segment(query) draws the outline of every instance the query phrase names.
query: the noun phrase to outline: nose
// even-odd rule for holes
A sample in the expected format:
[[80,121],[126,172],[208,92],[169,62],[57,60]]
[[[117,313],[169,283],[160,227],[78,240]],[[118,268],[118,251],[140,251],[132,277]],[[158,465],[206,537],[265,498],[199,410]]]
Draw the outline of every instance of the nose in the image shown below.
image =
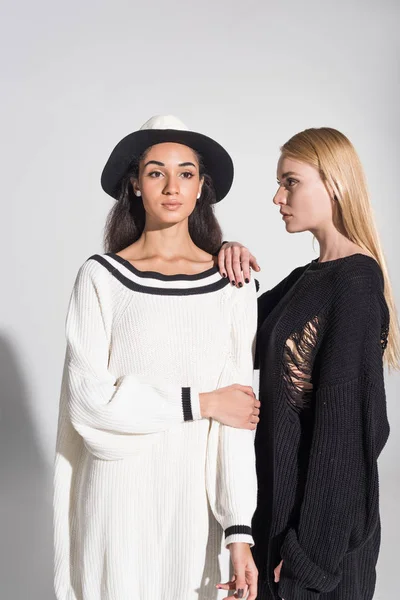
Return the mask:
[[167,195],[174,195],[179,194],[179,182],[177,177],[171,175],[166,178],[165,186],[163,192],[163,193]]
[[277,191],[273,199],[273,203],[278,206],[279,205],[285,205],[287,202],[287,193],[284,187],[280,186],[279,186]]

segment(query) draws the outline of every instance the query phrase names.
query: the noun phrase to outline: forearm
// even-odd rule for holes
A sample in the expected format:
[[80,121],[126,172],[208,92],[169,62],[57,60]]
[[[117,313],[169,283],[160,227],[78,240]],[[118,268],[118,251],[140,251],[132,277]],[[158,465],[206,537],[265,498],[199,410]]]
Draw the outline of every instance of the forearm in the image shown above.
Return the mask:
[[69,409],[72,423],[83,436],[86,428],[99,431],[120,434],[143,434],[154,433],[165,430],[180,423],[202,418],[198,393],[195,389],[167,383],[150,383],[147,378],[131,375],[124,376],[115,382],[111,374],[106,373],[101,380],[70,367],[68,375],[69,385]]
[[233,428],[212,422],[209,438],[206,475],[207,488],[210,504],[214,514],[224,531],[226,545],[235,542],[245,542],[253,546],[251,526],[252,517],[256,508],[257,490],[253,436],[253,432]]
[[59,413],[54,469],[53,488],[53,532],[54,554],[54,586],[57,599],[64,600],[70,597],[71,589],[70,557],[71,553],[71,531],[74,526],[75,520],[74,490],[79,474],[79,468],[84,451],[84,443],[81,437],[73,427],[68,417],[65,390],[62,390]]

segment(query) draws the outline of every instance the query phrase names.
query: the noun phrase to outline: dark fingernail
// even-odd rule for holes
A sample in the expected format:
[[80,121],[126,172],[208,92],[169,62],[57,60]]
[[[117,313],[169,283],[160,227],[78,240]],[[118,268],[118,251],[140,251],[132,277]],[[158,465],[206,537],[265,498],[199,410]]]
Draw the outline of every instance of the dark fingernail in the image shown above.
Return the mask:
[[237,591],[237,597],[239,598],[243,598],[244,594],[244,589],[240,589],[238,590]]
[[238,286],[239,284],[239,287],[241,287],[243,286],[242,282],[239,282]]
[[227,277],[226,273],[222,273],[222,275],[225,279]]
[[249,283],[249,279],[247,277],[245,280],[246,283]]
[[231,281],[232,285],[235,285],[235,281],[233,280]]

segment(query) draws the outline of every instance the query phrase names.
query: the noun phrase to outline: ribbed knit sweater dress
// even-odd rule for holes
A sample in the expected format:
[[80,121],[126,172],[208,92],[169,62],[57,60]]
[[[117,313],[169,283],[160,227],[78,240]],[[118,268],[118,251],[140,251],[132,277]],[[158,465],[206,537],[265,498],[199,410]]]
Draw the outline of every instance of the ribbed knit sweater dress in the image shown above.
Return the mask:
[[[259,570],[259,600],[372,600],[375,584],[375,567],[379,549],[380,533],[377,459],[387,440],[389,429],[386,412],[383,366],[383,353],[387,343],[389,315],[384,296],[383,279],[379,265],[370,256],[356,255],[321,263],[315,261],[296,270],[272,290],[260,296],[257,352],[260,370],[260,420],[256,435],[256,455],[259,491],[258,503],[253,522],[255,560]],[[279,585],[274,583],[273,572],[283,558],[283,564]]]
[[254,341],[257,321],[256,286],[237,289],[220,276],[216,267],[200,274],[167,276],[138,270],[115,253],[91,256],[79,270],[70,302],[66,326],[67,348],[60,403],[54,486],[55,588],[57,600],[215,600],[226,593],[215,589],[216,583],[229,577],[229,551],[225,545],[235,541],[253,543],[250,525],[256,502],[256,482],[253,432],[228,427],[200,416],[199,393],[236,383],[252,386]]

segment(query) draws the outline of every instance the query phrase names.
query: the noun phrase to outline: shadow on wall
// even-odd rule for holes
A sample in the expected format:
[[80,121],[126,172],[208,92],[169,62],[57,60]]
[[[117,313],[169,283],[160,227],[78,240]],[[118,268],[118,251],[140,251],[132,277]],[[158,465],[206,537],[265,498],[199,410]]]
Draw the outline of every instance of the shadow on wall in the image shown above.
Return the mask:
[[18,363],[18,357],[10,341],[0,334],[0,530],[1,534],[0,549],[0,599],[6,600],[50,600],[54,598],[52,575],[53,570],[52,553],[52,486],[49,473],[35,437],[34,425],[30,415],[29,396],[26,380]]

